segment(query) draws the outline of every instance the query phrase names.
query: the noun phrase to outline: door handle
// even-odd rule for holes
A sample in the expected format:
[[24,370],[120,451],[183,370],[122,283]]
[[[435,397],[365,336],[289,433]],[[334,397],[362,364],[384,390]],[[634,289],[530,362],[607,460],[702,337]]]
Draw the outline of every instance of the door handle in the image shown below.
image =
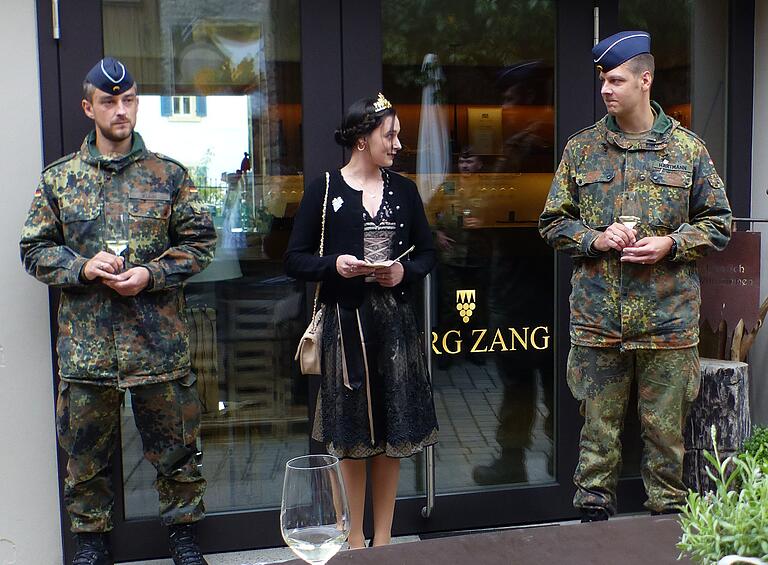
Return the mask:
[[60,31],[59,6],[59,0],[51,0],[52,8],[52,35],[54,40],[59,40],[61,36]]
[[[422,518],[429,518],[434,510],[435,502],[435,469],[434,446],[430,445],[425,448],[425,496],[426,502],[421,512]],[[424,333],[425,337],[424,341],[427,370],[431,386],[432,383],[432,361],[430,344],[431,344],[432,321],[431,310],[432,295],[431,288],[431,274],[427,274],[424,280]]]

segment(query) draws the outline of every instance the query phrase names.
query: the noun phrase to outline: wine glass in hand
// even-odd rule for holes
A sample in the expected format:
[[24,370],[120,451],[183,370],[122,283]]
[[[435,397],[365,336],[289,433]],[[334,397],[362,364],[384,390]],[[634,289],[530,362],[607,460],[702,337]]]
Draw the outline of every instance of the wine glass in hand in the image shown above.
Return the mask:
[[618,219],[620,223],[621,223],[630,229],[635,229],[637,225],[641,222],[642,207],[639,196],[635,191],[622,193],[621,214]]
[[108,250],[115,255],[123,257],[126,268],[128,261],[128,248],[129,244],[127,220],[124,214],[120,213],[108,216],[108,222],[107,226],[108,230],[107,237],[105,243]]
[[287,462],[283,489],[280,519],[282,535],[286,543],[296,555],[308,563],[315,565],[323,565],[336,554],[348,538],[350,528],[348,503],[344,487],[339,461],[336,457],[328,455],[308,455],[292,459]]

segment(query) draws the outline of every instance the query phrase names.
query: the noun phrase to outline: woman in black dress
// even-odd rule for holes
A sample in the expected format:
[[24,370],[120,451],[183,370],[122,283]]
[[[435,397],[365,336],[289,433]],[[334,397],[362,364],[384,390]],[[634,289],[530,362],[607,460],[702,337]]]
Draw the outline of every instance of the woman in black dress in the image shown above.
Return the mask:
[[[302,280],[321,281],[320,302],[325,305],[322,347],[322,381],[312,438],[325,443],[329,452],[342,459],[342,470],[350,504],[351,521],[350,548],[365,547],[362,527],[366,485],[366,460],[370,459],[374,521],[374,545],[389,544],[401,458],[410,456],[437,442],[437,423],[422,342],[410,300],[412,289],[436,264],[432,236],[415,183],[388,170],[401,145],[398,139],[400,125],[393,106],[380,94],[377,99],[360,99],[349,107],[335,141],[353,152],[349,161],[342,169],[329,171],[327,200],[325,175],[311,183],[306,190],[296,217],[285,259],[286,273]],[[323,214],[326,218],[323,256],[318,256]]]

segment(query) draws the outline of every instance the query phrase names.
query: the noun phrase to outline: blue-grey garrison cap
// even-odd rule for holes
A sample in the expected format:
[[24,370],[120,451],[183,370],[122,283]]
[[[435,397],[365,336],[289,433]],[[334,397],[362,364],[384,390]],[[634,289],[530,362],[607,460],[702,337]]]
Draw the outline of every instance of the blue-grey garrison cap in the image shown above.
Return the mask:
[[116,95],[122,94],[133,86],[134,80],[123,63],[112,57],[105,57],[94,66],[87,74],[85,80],[92,84],[101,91]]
[[613,35],[599,42],[592,50],[594,62],[598,71],[602,71],[607,72],[617,67],[635,56],[646,53],[650,53],[650,33],[643,31],[624,31]]

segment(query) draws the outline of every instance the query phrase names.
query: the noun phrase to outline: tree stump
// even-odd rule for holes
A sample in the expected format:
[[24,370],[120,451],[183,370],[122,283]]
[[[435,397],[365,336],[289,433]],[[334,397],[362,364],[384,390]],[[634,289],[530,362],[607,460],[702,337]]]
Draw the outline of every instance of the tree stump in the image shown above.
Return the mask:
[[713,452],[711,433],[711,425],[717,428],[717,446],[721,459],[739,452],[745,439],[749,436],[751,429],[749,398],[749,383],[748,364],[741,362],[701,358],[701,386],[699,394],[692,406],[687,421],[684,434],[685,454],[683,476],[685,484],[693,490],[702,493],[715,488],[706,473],[707,462],[703,455],[704,450]]

